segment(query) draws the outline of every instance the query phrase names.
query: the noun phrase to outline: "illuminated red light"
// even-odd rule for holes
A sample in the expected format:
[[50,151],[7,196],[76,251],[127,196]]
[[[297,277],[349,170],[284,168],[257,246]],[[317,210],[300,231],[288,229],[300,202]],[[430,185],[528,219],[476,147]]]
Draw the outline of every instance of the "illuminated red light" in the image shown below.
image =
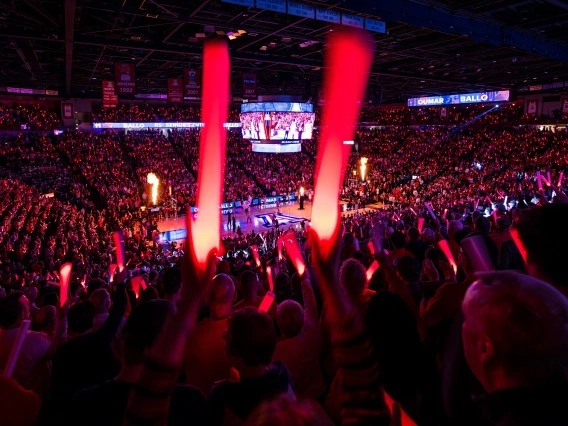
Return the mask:
[[438,241],[438,246],[440,249],[444,254],[448,260],[448,261],[456,274],[457,272],[458,267],[453,255],[449,247],[448,241],[444,239]]
[[193,248],[192,252],[203,273],[204,272],[208,256],[211,250],[219,247],[221,219],[219,213],[219,206],[222,201],[222,191],[224,183],[224,176],[226,148],[226,130],[223,125],[227,118],[229,94],[230,63],[227,42],[219,40],[207,41],[204,47],[203,78],[202,121],[204,125],[201,131],[199,150],[198,183],[197,192],[197,204],[199,208],[199,215],[193,222],[188,214],[188,236]]
[[518,230],[515,228],[511,228],[509,229],[512,239],[520,253],[522,258],[526,265],[527,259],[527,251],[520,237]]
[[60,306],[64,306],[68,298],[68,292],[71,275],[72,265],[73,264],[68,262],[62,265],[60,269]]
[[117,265],[119,273],[123,271],[125,267],[125,248],[124,237],[122,231],[116,231],[113,235],[114,244],[116,249]]
[[254,259],[257,266],[258,267],[260,268],[261,264],[261,262],[258,251],[258,247],[256,245],[252,245],[251,248],[253,256]]
[[274,291],[274,285],[271,266],[267,266],[266,270],[267,278],[269,286],[269,290],[272,292]]
[[267,313],[270,309],[275,299],[275,294],[269,291],[270,292],[267,292],[262,301],[258,309],[259,311],[260,312]]
[[297,271],[300,276],[303,276],[305,271],[305,263],[302,255],[297,241],[295,235],[291,234],[293,235],[289,235],[284,244],[287,254],[292,262]]
[[425,219],[419,216],[417,226],[419,232],[422,232],[425,221]]
[[326,69],[324,90],[326,103],[323,114],[322,129],[318,150],[315,174],[315,191],[312,209],[312,226],[319,238],[322,254],[326,259],[329,255],[333,239],[338,229],[338,199],[344,177],[351,145],[344,145],[344,141],[353,139],[362,99],[364,95],[374,51],[374,40],[367,32],[350,29],[343,29],[339,31],[334,31],[329,37],[329,45],[325,60]]
[[366,273],[367,282],[368,284],[371,280],[374,274],[378,269],[379,268],[379,264],[378,261],[375,260],[370,266],[367,270]]

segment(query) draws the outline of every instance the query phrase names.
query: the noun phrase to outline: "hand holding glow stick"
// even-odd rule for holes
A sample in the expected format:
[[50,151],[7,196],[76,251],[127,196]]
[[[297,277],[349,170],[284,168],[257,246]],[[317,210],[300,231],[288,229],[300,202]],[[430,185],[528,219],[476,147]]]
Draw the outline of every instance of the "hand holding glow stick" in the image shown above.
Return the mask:
[[296,237],[292,234],[287,237],[284,243],[284,246],[289,257],[301,278],[304,274],[305,270],[305,262],[301,253]]
[[12,377],[15,367],[19,358],[20,353],[23,346],[24,341],[31,324],[31,320],[23,320],[18,330],[17,334],[4,370],[4,375],[8,377]]
[[114,280],[114,275],[116,271],[117,267],[117,264],[110,264],[109,267],[109,281],[111,284]]
[[144,280],[142,276],[136,276],[131,278],[132,291],[133,290],[137,299],[140,295],[140,290],[145,288],[145,284]]
[[69,288],[69,284],[71,276],[72,263],[69,262],[62,265],[60,269],[60,306],[64,306],[67,301],[68,297]]
[[201,131],[201,136],[199,146],[199,155],[197,201],[199,209],[199,216],[193,221],[188,214],[188,243],[194,248],[190,251],[199,263],[202,275],[205,271],[208,256],[213,248],[219,248],[221,219],[219,213],[219,206],[222,202],[226,149],[226,130],[223,125],[227,118],[229,91],[230,68],[228,47],[226,41],[216,40],[205,42],[203,58],[203,80],[202,121],[204,125]]
[[117,263],[118,271],[121,272],[123,271],[126,265],[125,256],[125,249],[124,236],[122,231],[117,231],[113,233],[113,237],[116,250]]
[[328,257],[332,250],[330,246],[338,229],[339,212],[338,205],[339,195],[344,178],[351,145],[344,145],[343,141],[352,140],[354,133],[372,62],[375,42],[369,34],[358,30],[344,28],[331,33],[325,59],[325,92],[326,106],[323,113],[322,130],[318,150],[315,178],[315,190],[312,208],[312,228],[318,236],[323,257]]
[[252,250],[253,257],[258,268],[259,267],[260,269],[261,265],[261,262],[258,251],[258,247],[256,245],[252,245],[251,248],[251,252]]
[[448,242],[447,240],[443,239],[442,239],[438,241],[438,246],[442,252],[443,252],[454,271],[454,273],[458,273],[457,272],[458,267],[454,257],[449,247]]

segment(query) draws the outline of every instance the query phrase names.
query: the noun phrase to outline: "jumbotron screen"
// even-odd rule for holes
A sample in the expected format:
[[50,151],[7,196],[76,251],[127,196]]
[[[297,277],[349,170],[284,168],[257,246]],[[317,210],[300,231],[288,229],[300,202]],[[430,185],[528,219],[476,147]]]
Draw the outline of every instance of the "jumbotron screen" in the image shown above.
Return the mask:
[[312,138],[315,117],[312,104],[280,102],[261,102],[257,103],[242,104],[240,118],[243,139],[251,141],[253,152],[271,152],[276,153],[297,152],[301,150],[300,144],[301,140],[308,140]]

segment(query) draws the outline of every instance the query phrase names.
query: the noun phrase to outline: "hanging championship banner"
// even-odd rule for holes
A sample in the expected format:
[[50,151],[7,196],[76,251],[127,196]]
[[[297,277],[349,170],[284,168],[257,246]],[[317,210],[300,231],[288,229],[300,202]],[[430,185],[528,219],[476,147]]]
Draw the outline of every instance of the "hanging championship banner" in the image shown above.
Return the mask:
[[102,83],[102,108],[116,108],[118,103],[118,97],[115,92],[115,88],[114,81],[108,80],[104,80]]
[[183,103],[183,80],[179,78],[169,78],[168,81],[168,90],[167,94],[169,103]]
[[257,83],[256,74],[252,73],[243,73],[243,98],[247,99],[256,98],[257,96]]
[[116,94],[136,94],[135,64],[131,63],[115,63],[115,74]]
[[201,74],[199,70],[189,69],[184,69],[184,96],[190,98],[201,98]]
[[537,109],[538,101],[536,100],[529,100],[527,104],[527,113],[529,114],[533,114],[533,115],[537,113]]
[[61,105],[62,111],[62,115],[63,119],[73,119],[73,103],[69,102],[62,102]]

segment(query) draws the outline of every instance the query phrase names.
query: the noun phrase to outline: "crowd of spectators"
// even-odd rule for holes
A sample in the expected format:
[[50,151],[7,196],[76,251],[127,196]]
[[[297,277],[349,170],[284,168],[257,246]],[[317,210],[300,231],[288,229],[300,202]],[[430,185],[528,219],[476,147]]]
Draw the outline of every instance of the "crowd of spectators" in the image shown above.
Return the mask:
[[[154,103],[133,103],[129,104],[120,104],[115,108],[103,108],[99,106],[92,112],[92,121],[95,122],[199,122],[201,118],[200,106],[196,105],[177,105]],[[237,109],[229,109],[228,122],[237,122],[239,113]]]
[[0,104],[0,130],[51,130],[61,128],[61,121],[54,109],[38,105],[26,104],[28,105],[6,104]]
[[[160,176],[159,199],[169,199],[169,187],[180,207],[195,203],[199,131],[69,133],[59,136],[7,136],[0,147],[0,367],[3,371],[23,320],[31,320],[13,376],[0,375],[0,425],[134,424],[261,425],[398,424],[398,405],[388,409],[388,394],[418,425],[567,425],[563,402],[567,396],[568,308],[565,274],[568,204],[561,175],[567,165],[568,135],[563,131],[505,125],[505,119],[485,118],[481,126],[435,127],[384,126],[357,131],[342,196],[363,206],[363,199],[383,202],[380,208],[345,213],[328,258],[306,222],[225,236],[220,257],[210,258],[206,274],[197,271],[184,244],[159,244],[157,224],[148,218],[134,220],[130,212],[151,204],[148,172]],[[313,189],[317,138],[304,144],[302,153],[279,155],[253,153],[236,129],[228,132],[225,199],[234,200]],[[73,263],[68,303],[59,304],[59,271],[64,261]],[[126,268],[119,273],[112,231],[124,232]],[[307,268],[305,272],[295,263],[282,239],[297,242]],[[275,301],[264,313],[258,309],[271,291]],[[360,178],[360,157],[368,158],[365,181]]]

